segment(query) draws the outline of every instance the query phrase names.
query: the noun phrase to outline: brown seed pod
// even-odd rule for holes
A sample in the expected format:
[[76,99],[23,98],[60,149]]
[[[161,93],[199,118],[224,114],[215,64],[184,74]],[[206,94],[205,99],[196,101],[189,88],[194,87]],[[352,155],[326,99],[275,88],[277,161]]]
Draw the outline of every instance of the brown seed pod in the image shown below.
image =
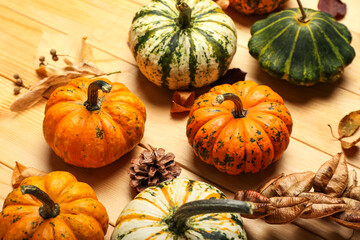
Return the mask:
[[305,193],[301,193],[297,196],[301,197],[305,197],[307,198],[311,201],[312,205],[310,207],[306,208],[304,212],[302,213],[300,217],[303,218],[321,218],[332,215],[332,214],[343,211],[345,210],[346,206],[345,202],[340,198],[334,198],[322,193],[312,192],[303,192]]
[[269,215],[264,218],[265,222],[269,223],[270,224],[284,224],[292,222],[294,220],[300,216],[305,209],[311,205],[311,203],[308,198],[302,197],[273,197],[269,199],[275,206],[276,208],[273,214]]
[[302,192],[306,192],[310,190],[311,189],[313,185],[313,181],[315,174],[314,172],[308,171],[307,172],[299,173],[294,173],[287,175],[276,181],[275,185],[275,189],[276,193],[280,196],[296,196]]
[[256,191],[267,197],[273,197],[278,196],[275,190],[276,186],[275,183],[285,175],[286,174],[282,173],[281,174],[270,180],[265,183],[259,187]]
[[348,171],[345,157],[343,153],[338,153],[331,159],[323,164],[319,169],[315,176],[313,185],[315,192],[322,192],[327,194],[333,197],[338,197],[342,195],[346,188],[348,179]]
[[360,228],[360,201],[348,198],[342,198],[346,204],[346,207],[345,211],[334,214],[335,215],[330,216],[330,219],[339,223],[340,224],[350,228],[359,230]]
[[275,209],[275,208],[269,198],[266,197],[255,191],[249,190],[241,190],[236,193],[234,199],[242,201],[248,201],[253,202],[254,206],[253,213],[252,215],[247,215],[241,214],[243,217],[253,219],[264,217],[273,213]]

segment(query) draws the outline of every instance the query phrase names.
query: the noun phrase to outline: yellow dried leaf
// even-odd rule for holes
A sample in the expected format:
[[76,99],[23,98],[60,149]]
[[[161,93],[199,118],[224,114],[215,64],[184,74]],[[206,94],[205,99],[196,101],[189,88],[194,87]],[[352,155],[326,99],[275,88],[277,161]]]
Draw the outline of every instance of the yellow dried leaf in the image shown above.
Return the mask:
[[31,167],[27,167],[17,162],[16,161],[16,165],[13,171],[12,178],[12,184],[13,188],[17,188],[24,179],[31,176],[45,176],[46,174],[46,173],[42,171]]

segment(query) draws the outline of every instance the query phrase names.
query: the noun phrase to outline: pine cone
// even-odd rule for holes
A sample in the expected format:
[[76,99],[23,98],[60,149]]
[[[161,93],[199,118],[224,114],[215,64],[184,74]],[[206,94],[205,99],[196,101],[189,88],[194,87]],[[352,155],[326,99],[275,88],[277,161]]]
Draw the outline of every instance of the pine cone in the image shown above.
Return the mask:
[[151,147],[152,151],[148,150],[144,150],[139,157],[131,160],[131,166],[128,171],[131,179],[130,182],[130,186],[135,188],[139,192],[150,186],[154,186],[162,182],[179,176],[181,172],[181,168],[176,164],[174,160],[175,156],[173,153],[169,153],[165,154],[165,150],[161,148],[157,149]]

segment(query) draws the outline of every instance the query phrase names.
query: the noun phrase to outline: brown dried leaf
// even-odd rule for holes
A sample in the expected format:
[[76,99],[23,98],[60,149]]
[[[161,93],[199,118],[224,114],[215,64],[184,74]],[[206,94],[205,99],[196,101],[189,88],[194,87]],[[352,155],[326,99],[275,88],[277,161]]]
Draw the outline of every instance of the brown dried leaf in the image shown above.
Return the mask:
[[23,165],[17,162],[16,161],[16,165],[13,171],[12,178],[12,184],[13,188],[17,188],[24,179],[31,176],[45,176],[46,174],[46,173],[40,170],[30,167],[26,167]]
[[18,98],[15,101],[10,107],[10,110],[16,112],[24,110],[28,108],[36,103],[40,100],[41,100],[43,94],[51,87],[55,85],[62,84],[66,84],[73,79],[84,75],[79,73],[73,72],[69,72],[64,75],[54,75],[43,79],[39,82],[30,88],[30,90],[22,95]]
[[261,218],[271,214],[274,212],[275,208],[271,202],[270,199],[266,197],[255,191],[247,190],[242,190],[237,192],[234,198],[234,199],[242,201],[249,201],[253,202],[254,205],[253,214],[251,215],[240,214],[244,217],[252,219]]
[[353,169],[349,171],[348,175],[348,179],[346,188],[343,194],[342,193],[342,197],[349,197],[350,193],[355,186],[356,188],[358,183],[357,178],[357,171],[356,173],[355,169]]
[[333,197],[337,197],[341,196],[345,189],[346,189],[348,177],[348,171],[345,156],[341,153],[337,153],[333,158],[326,162],[321,166],[316,174],[314,179],[314,183],[313,187],[316,192],[322,192],[327,194]]
[[265,222],[272,224],[284,224],[292,222],[294,220],[300,216],[305,209],[311,205],[311,203],[308,198],[302,197],[273,197],[269,199],[275,206],[276,208],[273,214],[269,215],[264,218]]
[[281,174],[270,180],[265,183],[259,187],[256,191],[263,195],[267,197],[273,197],[278,196],[275,190],[276,186],[276,184],[274,184],[286,174],[282,173]]
[[315,176],[315,173],[310,171],[306,171],[308,172],[298,173],[294,173],[287,175],[276,181],[275,185],[275,189],[276,193],[280,196],[296,196],[302,192],[307,192],[312,188],[314,176]]
[[230,1],[228,0],[212,0],[215,2],[224,10],[228,8],[230,3]]
[[38,76],[42,79],[46,77],[48,77],[47,71],[45,66],[43,65],[39,67],[35,70]]
[[351,136],[359,129],[360,125],[360,110],[356,111],[354,111],[350,113],[341,119],[339,123],[338,128],[339,139],[341,139],[344,137],[349,137]]
[[344,3],[339,0],[319,0],[318,5],[318,9],[324,12],[331,14],[334,18],[338,20],[343,18],[345,16],[347,8],[345,3]]
[[356,145],[360,140],[360,138],[357,139],[351,142],[348,142],[341,139],[340,141],[341,143],[342,148],[345,149],[349,149]]
[[353,187],[350,192],[349,194],[349,198],[360,201],[360,186],[355,186],[357,187]]
[[303,192],[305,193],[301,193],[297,196],[301,197],[305,197],[309,199],[311,201],[312,205],[309,207],[305,209],[305,210],[300,217],[303,218],[321,218],[332,215],[332,214],[343,211],[345,210],[346,206],[345,202],[340,198],[334,198],[322,193],[310,192]]
[[190,109],[195,99],[195,93],[194,91],[188,92],[190,91],[175,91],[173,95],[172,102],[171,113],[177,113],[186,112],[190,111]]
[[346,204],[346,208],[344,212],[337,213],[329,217],[333,220],[337,222],[342,225],[346,226],[346,227],[359,230],[360,228],[360,201],[348,198],[343,198],[343,199]]
[[94,65],[94,63],[84,60],[84,61],[77,63],[72,63],[72,64],[65,67],[64,68],[65,71],[72,71],[77,72],[83,74],[95,75],[96,76],[104,75],[105,73],[99,69]]

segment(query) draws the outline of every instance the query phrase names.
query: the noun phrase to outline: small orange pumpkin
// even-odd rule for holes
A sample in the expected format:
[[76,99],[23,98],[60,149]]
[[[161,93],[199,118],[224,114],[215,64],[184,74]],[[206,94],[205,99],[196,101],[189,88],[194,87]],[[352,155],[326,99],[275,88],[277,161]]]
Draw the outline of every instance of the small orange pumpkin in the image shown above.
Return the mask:
[[[139,143],[143,136],[146,117],[145,107],[142,101],[134,94],[127,89],[124,84],[116,82],[112,83],[108,80],[104,78],[91,79],[85,78],[78,78],[73,80],[67,85],[56,89],[51,95],[46,105],[43,127],[44,136],[47,142],[57,155],[64,159],[65,162],[77,166],[91,168],[96,168],[104,166],[116,160],[131,150]],[[98,89],[103,90],[98,95]]]
[[292,119],[290,113],[283,104],[283,99],[269,87],[264,85],[259,85],[252,81],[241,81],[232,85],[226,84],[214,87],[207,93],[198,97],[191,108],[187,125],[187,136],[190,144],[193,148],[195,153],[202,161],[215,166],[218,170],[232,175],[250,172],[254,173],[266,168],[270,164],[278,160],[289,144],[289,139],[292,128]]
[[251,14],[262,14],[269,13],[282,6],[287,0],[230,0],[230,5],[234,8],[241,13],[248,15]]
[[57,171],[50,173],[43,177],[39,176],[29,177],[22,181],[19,187],[10,192],[5,200],[2,212],[0,214],[0,239],[45,239],[64,239],[68,240],[85,239],[98,240],[103,239],[107,231],[109,218],[105,208],[97,199],[95,192],[88,184],[82,182],[78,182],[74,176],[67,172]]

